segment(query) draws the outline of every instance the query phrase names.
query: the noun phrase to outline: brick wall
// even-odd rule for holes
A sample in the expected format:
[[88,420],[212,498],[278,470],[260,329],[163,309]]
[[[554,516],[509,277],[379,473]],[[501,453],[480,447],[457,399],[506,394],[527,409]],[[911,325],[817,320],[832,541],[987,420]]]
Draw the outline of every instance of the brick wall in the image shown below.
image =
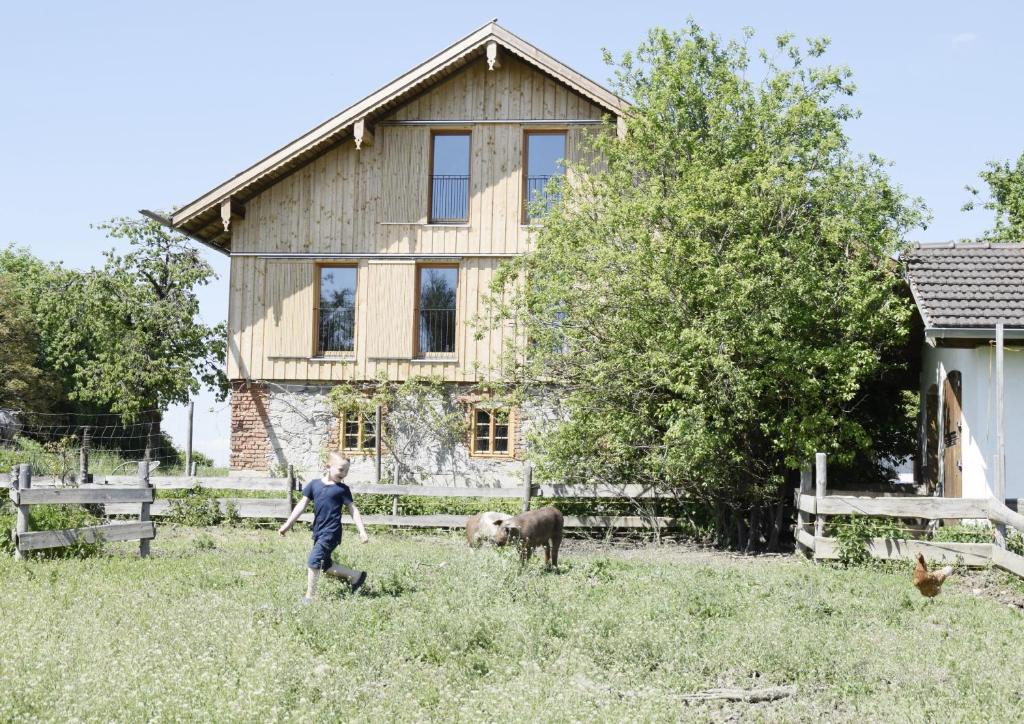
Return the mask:
[[232,413],[230,469],[266,472],[269,468],[272,449],[267,432],[269,425],[267,417],[267,394],[265,385],[240,382],[232,382],[231,401]]

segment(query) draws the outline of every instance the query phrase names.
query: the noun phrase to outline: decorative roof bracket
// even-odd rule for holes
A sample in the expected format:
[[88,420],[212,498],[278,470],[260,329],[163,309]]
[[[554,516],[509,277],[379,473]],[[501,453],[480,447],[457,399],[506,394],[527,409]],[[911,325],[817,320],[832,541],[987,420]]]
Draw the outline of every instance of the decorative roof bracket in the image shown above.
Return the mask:
[[498,57],[498,46],[497,42],[492,40],[486,44],[486,57],[488,65],[488,70],[492,71],[500,67],[500,61]]
[[244,206],[235,199],[228,197],[221,202],[221,218],[225,232],[229,232],[232,219],[245,219],[245,211]]
[[373,145],[374,139],[373,131],[368,127],[364,118],[360,118],[353,124],[353,132],[356,149],[360,151],[363,145],[369,146]]

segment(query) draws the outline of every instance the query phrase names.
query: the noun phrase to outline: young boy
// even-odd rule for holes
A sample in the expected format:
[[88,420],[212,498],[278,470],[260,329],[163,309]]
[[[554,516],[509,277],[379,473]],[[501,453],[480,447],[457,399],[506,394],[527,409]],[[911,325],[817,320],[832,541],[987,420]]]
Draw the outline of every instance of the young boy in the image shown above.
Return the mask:
[[350,460],[337,452],[331,452],[328,457],[327,480],[317,479],[311,480],[303,489],[301,498],[287,520],[277,531],[283,537],[304,511],[309,501],[314,501],[314,520],[312,532],[313,546],[307,560],[307,591],[301,602],[306,605],[312,601],[321,572],[325,572],[332,577],[348,579],[353,594],[365,583],[366,571],[357,571],[332,563],[332,552],[341,543],[342,531],[341,514],[343,506],[347,506],[358,531],[361,542],[365,544],[369,540],[350,490],[342,481],[349,472]]

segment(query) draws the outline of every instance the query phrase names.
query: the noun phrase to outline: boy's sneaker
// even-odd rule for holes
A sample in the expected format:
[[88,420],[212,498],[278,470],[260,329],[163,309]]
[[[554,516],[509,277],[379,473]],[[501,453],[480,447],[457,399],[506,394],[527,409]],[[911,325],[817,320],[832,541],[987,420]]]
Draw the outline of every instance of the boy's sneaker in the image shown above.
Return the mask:
[[367,573],[363,571],[359,573],[359,574],[351,584],[351,593],[353,594],[357,593],[359,589],[363,586],[367,577]]

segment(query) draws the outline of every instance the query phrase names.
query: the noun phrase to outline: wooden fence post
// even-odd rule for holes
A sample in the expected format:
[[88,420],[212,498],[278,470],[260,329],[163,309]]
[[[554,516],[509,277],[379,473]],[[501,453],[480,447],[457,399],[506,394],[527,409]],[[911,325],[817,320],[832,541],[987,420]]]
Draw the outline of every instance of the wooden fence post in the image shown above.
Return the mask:
[[[150,487],[149,476],[149,464],[148,460],[142,460],[138,466],[138,483],[139,487],[146,488]],[[139,521],[143,523],[150,521],[150,503],[143,502],[141,505],[139,517]],[[150,550],[148,539],[141,539],[139,545],[140,558],[148,557]]]
[[[25,556],[21,551],[19,547],[18,536],[29,531],[29,505],[23,505],[19,503],[16,522],[15,560],[24,560]],[[15,466],[11,479],[14,486],[20,491],[28,490],[31,486],[31,464],[24,463],[19,466]]]
[[[820,507],[821,503],[827,492],[827,457],[825,453],[817,452],[815,458],[816,467],[815,484],[816,510]],[[824,537],[825,533],[825,516],[820,513],[816,513],[815,518],[815,538]]]
[[289,464],[287,470],[287,488],[288,510],[289,515],[295,504],[294,496],[295,484],[296,481],[293,464]]
[[91,437],[92,431],[90,426],[84,426],[82,429],[82,434],[80,452],[80,465],[79,484],[92,482],[89,479],[89,455],[91,443]]
[[[810,515],[800,509],[800,500],[802,496],[810,494],[812,487],[812,472],[810,463],[808,462],[801,465],[800,476],[800,482],[796,500],[797,514],[797,533],[802,532],[809,532],[810,522]],[[813,550],[801,543],[797,534],[797,550],[805,554],[809,553],[813,554]]]
[[532,491],[532,462],[527,461],[524,466],[524,490],[522,504],[522,512],[526,512],[530,510]]

